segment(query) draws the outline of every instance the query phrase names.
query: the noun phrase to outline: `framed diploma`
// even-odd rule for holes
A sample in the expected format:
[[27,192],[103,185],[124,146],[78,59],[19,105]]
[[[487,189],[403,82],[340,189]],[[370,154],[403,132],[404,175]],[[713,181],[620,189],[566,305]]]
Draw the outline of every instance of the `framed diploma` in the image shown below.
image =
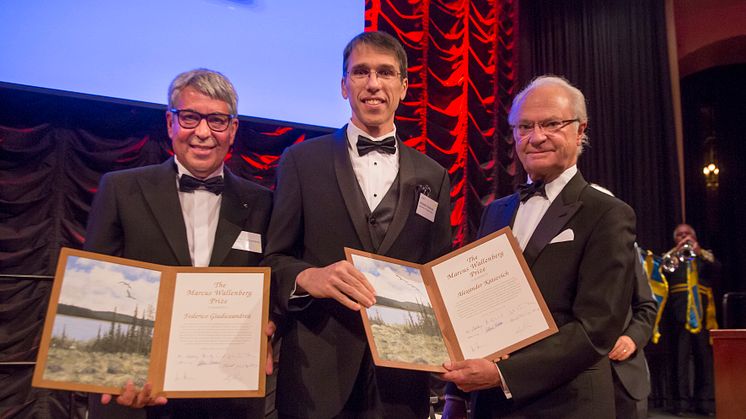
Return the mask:
[[424,265],[415,264],[352,249],[345,248],[347,259],[363,273],[376,290],[376,304],[360,311],[375,364],[381,366],[436,372],[444,372],[442,365],[444,361],[480,358],[494,360],[557,332],[557,327],[537,286],[511,230],[507,227]]
[[129,378],[141,387],[146,381],[152,383],[154,393],[172,398],[205,397],[262,397],[265,393],[266,378],[264,368],[268,343],[264,331],[268,320],[270,268],[226,267],[202,268],[165,266],[65,248],[60,253],[32,383],[35,387],[117,394]]

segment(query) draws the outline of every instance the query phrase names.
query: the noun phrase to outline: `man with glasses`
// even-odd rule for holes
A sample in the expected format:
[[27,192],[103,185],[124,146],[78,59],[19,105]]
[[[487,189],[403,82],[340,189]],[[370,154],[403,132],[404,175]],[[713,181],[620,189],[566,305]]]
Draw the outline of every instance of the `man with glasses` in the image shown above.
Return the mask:
[[559,332],[512,354],[509,358],[496,363],[482,359],[448,363],[443,378],[456,384],[449,385],[445,418],[465,417],[468,400],[475,417],[484,418],[508,417],[611,418],[615,416],[612,376],[608,354],[621,334],[631,302],[632,280],[635,276],[635,214],[628,205],[590,186],[575,166],[586,139],[587,113],[583,94],[561,77],[543,76],[534,80],[514,98],[509,117],[513,130],[516,152],[528,176],[528,184],[521,187],[519,192],[495,201],[485,209],[478,235],[483,236],[506,226],[512,228],[539,288],[558,327]]
[[341,94],[349,101],[352,114],[349,124],[334,133],[295,145],[285,150],[278,169],[274,208],[268,235],[268,248],[265,262],[272,267],[276,303],[290,318],[283,340],[278,377],[277,407],[281,418],[424,418],[428,412],[428,373],[373,367],[359,311],[362,306],[368,307],[375,302],[375,291],[364,275],[345,260],[344,246],[419,263],[425,263],[447,252],[450,247],[450,185],[447,171],[426,156],[406,146],[396,135],[394,115],[400,101],[405,97],[408,85],[406,52],[397,40],[382,32],[365,32],[351,40],[343,52]]
[[[258,266],[261,260],[272,203],[271,191],[231,173],[223,162],[233,142],[238,128],[236,91],[229,80],[220,73],[203,68],[179,74],[173,81],[168,90],[167,128],[175,156],[161,164],[109,173],[103,176],[92,204],[84,249],[91,251],[159,264],[179,266]],[[162,397],[152,398],[148,383],[139,392],[130,381],[117,399],[118,404],[137,408],[159,405],[148,409],[148,417],[201,418],[264,418],[264,399],[177,399],[168,401]],[[92,403],[93,416],[111,417],[113,408]],[[275,324],[270,324],[267,334],[271,336]],[[104,395],[102,401],[108,403],[112,396]],[[265,366],[271,374],[271,360]],[[255,243],[242,243],[253,238]],[[125,417],[133,416],[130,410]]]

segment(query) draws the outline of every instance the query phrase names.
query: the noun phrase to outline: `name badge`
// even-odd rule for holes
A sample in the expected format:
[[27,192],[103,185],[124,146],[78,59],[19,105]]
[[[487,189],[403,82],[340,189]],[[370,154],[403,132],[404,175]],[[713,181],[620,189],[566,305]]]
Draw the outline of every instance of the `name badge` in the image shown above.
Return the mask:
[[232,247],[234,249],[253,252],[256,253],[262,253],[262,249],[261,236],[260,234],[244,231],[242,231],[239,235]]
[[416,211],[416,215],[417,214],[423,217],[431,222],[434,222],[437,209],[438,205],[438,202],[421,193],[419,196],[419,199]]

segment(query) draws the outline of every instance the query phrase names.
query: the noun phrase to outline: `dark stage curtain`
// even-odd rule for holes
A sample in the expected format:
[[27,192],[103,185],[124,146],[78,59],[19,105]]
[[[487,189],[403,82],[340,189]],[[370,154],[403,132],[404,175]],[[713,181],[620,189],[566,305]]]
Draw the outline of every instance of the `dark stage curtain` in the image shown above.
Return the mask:
[[84,418],[85,395],[75,393],[32,388],[31,383],[36,355],[51,288],[51,276],[14,276],[0,275],[0,418]]
[[590,148],[580,157],[579,166],[586,179],[606,187],[633,207],[637,213],[638,243],[659,253],[666,250],[674,225],[681,219],[670,79],[667,52],[664,1],[632,0],[628,1],[574,0],[553,2],[524,0],[520,3],[520,79],[523,86],[535,76],[547,73],[562,75],[582,90],[588,101]]
[[[638,244],[659,254],[670,248],[671,232],[681,218],[671,88],[667,52],[664,2],[640,0],[613,2],[598,0],[571,0],[559,2],[524,0],[520,2],[520,77],[522,86],[535,76],[547,73],[562,75],[584,92],[588,102],[590,147],[580,157],[578,166],[589,181],[605,186],[635,209],[637,217]],[[667,359],[671,350],[663,338],[660,343],[646,345],[652,385],[651,407],[668,407],[670,403],[669,373]]]

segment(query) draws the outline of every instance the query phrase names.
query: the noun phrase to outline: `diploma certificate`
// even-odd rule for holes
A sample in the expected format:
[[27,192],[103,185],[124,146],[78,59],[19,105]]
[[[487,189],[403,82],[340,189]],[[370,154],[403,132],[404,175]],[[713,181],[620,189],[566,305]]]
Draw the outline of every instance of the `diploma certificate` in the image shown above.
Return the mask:
[[128,379],[133,379],[139,387],[147,381],[152,383],[154,394],[175,398],[196,397],[264,397],[266,379],[264,368],[267,341],[264,330],[268,321],[269,268],[220,267],[210,268],[173,267],[141,262],[64,248],[59,259],[32,384],[38,387],[116,394]]
[[361,311],[374,360],[377,365],[428,371],[443,372],[442,363],[448,360],[483,358],[494,360],[557,332],[557,327],[537,287],[520,249],[509,228],[504,228],[462,248],[424,265],[420,265],[346,248],[347,257],[368,279],[376,290],[377,304]]

